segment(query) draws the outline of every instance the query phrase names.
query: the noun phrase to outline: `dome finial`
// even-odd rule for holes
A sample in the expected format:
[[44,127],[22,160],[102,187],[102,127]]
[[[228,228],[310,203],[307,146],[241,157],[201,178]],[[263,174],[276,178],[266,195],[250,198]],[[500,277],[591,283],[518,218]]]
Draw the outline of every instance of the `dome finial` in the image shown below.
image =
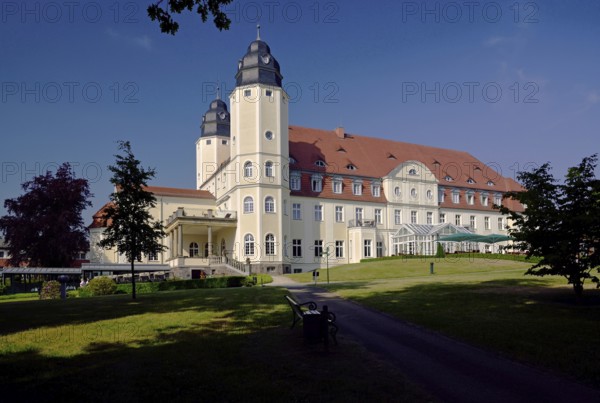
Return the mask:
[[221,91],[219,75],[217,75],[217,92],[216,99],[219,100],[221,99]]
[[256,40],[260,40],[260,24],[257,24],[257,36]]

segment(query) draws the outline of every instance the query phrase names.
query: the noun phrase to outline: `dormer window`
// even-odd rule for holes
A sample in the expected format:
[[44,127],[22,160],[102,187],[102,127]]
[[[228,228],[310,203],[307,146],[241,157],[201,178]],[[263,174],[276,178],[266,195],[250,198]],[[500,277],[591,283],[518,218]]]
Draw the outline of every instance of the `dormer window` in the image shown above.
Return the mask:
[[372,182],[371,187],[371,192],[374,197],[380,197],[381,193],[381,186],[379,182]]
[[311,188],[313,192],[320,192],[322,191],[323,177],[322,175],[312,175],[311,180]]
[[417,174],[417,170],[413,168],[411,168],[408,173],[410,174],[408,175],[416,176]]
[[290,189],[293,190],[297,191],[301,189],[301,173],[297,171],[293,172],[291,172],[290,177]]
[[362,195],[362,181],[354,181],[353,184],[353,194],[356,195]]
[[490,180],[490,181],[487,182],[487,185],[490,186],[495,186],[495,183],[494,182]]
[[489,195],[486,193],[482,193],[481,196],[481,202],[482,206],[488,206],[489,202]]
[[470,191],[466,193],[467,197],[467,204],[471,205],[475,205],[474,204],[475,197],[474,192]]
[[460,194],[459,190],[456,189],[452,191],[452,201],[454,204],[458,204],[460,201]]
[[389,153],[388,152],[387,158],[392,160],[396,160],[396,158],[393,154]]
[[341,194],[342,192],[343,185],[342,184],[342,178],[338,177],[334,177],[332,183],[332,187],[333,193],[337,194]]
[[346,153],[346,151],[343,147],[339,147],[337,150],[337,152],[344,153]]
[[466,182],[469,184],[475,184],[475,182],[472,178],[468,178]]
[[357,167],[356,166],[352,164],[348,164],[346,167],[346,169],[353,171],[357,169]]
[[453,182],[454,180],[451,176],[447,175],[444,178],[445,181],[449,182]]
[[322,160],[316,160],[314,164],[319,167],[326,167],[326,163]]

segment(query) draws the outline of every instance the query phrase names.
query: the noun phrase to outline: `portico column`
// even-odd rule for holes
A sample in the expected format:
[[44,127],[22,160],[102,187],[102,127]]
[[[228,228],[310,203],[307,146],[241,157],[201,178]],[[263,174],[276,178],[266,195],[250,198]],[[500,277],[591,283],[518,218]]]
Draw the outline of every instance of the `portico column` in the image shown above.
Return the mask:
[[213,255],[212,235],[212,227],[210,226],[207,227],[208,235],[208,255],[209,257]]
[[183,239],[182,226],[180,225],[178,225],[177,230],[177,247],[178,257],[184,256],[183,255]]

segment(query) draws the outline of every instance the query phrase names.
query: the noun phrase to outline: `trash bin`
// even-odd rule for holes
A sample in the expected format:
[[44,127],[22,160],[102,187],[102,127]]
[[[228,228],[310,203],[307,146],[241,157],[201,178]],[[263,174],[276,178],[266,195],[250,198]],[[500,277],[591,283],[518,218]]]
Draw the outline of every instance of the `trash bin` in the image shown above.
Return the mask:
[[322,333],[321,318],[320,312],[316,311],[308,311],[303,314],[303,337],[307,343],[317,343],[320,341]]

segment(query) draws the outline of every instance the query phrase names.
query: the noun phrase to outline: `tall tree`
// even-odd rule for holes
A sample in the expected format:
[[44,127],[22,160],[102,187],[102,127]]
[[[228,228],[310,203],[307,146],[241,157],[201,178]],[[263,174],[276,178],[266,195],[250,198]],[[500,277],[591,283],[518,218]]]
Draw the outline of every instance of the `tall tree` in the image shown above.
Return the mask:
[[200,15],[202,22],[206,22],[210,13],[213,17],[213,21],[216,27],[220,30],[228,30],[230,26],[231,21],[225,12],[220,9],[234,0],[169,0],[163,5],[163,0],[160,0],[151,4],[147,9],[148,14],[152,21],[158,20],[160,26],[161,32],[175,35],[179,28],[179,24],[173,19],[172,14],[180,14],[186,10],[191,11],[196,7],[196,13]]
[[153,220],[149,209],[156,206],[156,200],[153,194],[145,190],[148,181],[155,176],[155,170],[143,168],[133,154],[129,142],[119,142],[119,148],[125,155],[116,155],[116,164],[107,168],[114,174],[110,181],[116,188],[110,197],[111,202],[104,212],[104,218],[109,224],[104,233],[104,237],[99,243],[99,247],[110,248],[116,247],[119,253],[125,255],[131,266],[132,284],[132,298],[136,299],[135,270],[135,261],[141,262],[143,255],[156,254],[165,249],[160,241],[165,235],[162,223]]
[[89,247],[86,228],[81,215],[84,209],[92,205],[88,199],[92,196],[87,179],[76,179],[69,163],[63,163],[53,175],[50,171],[25,182],[21,185],[25,193],[17,198],[5,200],[4,205],[9,214],[0,218],[0,230],[4,235],[10,254],[9,264],[15,267],[25,263],[32,267],[70,267],[79,252],[87,251]]
[[593,269],[600,267],[600,180],[595,178],[595,169],[597,165],[597,154],[583,159],[578,166],[569,168],[564,183],[558,183],[550,172],[551,166],[547,163],[531,172],[519,172],[518,178],[526,190],[506,193],[504,197],[519,201],[525,208],[523,212],[511,210],[503,205],[499,208],[502,213],[509,215],[514,222],[514,227],[509,231],[516,241],[517,248],[526,252],[527,257],[539,257],[540,261],[525,273],[538,276],[557,275],[564,276],[572,286],[578,299],[582,298],[584,282],[590,280],[600,286],[598,277],[592,274]]

